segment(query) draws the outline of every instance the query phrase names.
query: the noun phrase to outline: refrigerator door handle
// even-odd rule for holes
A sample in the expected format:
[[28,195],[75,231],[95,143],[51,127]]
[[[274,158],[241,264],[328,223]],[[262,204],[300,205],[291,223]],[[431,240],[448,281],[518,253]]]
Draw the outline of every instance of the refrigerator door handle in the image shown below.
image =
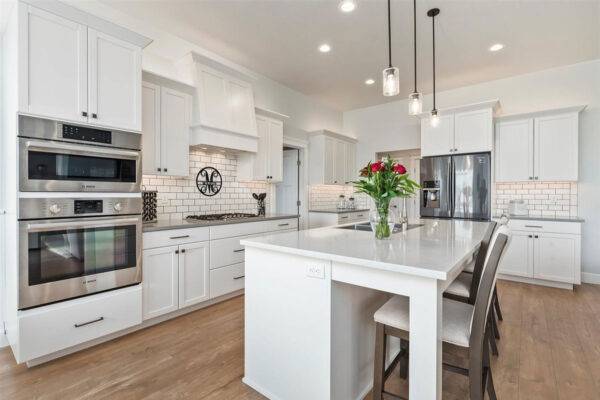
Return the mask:
[[450,219],[454,217],[454,193],[455,189],[454,184],[454,161],[452,157],[450,159],[450,165],[448,171],[449,171],[448,182],[449,184],[448,199]]

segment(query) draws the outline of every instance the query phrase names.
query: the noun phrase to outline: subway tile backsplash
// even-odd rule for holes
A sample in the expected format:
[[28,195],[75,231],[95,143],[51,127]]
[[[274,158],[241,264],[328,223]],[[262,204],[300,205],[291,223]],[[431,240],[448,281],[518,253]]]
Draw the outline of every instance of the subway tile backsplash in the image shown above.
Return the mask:
[[370,204],[366,195],[353,193],[355,189],[351,186],[339,185],[310,185],[309,190],[309,209],[329,209],[336,208],[339,200],[339,195],[343,194],[347,200],[351,197],[355,197],[355,203],[357,208],[369,208]]
[[527,182],[523,183],[496,183],[495,188],[496,192],[494,208],[496,216],[503,212],[508,212],[509,201],[513,199],[522,199],[527,203],[530,216],[565,217],[573,217],[578,216],[578,208],[577,183],[570,182],[532,183]]
[[[190,149],[190,169],[188,177],[174,177],[158,175],[144,175],[142,181],[146,190],[157,190],[157,209],[158,219],[182,219],[191,214],[206,214],[236,212],[257,213],[257,202],[252,197],[253,192],[257,193],[268,192],[268,184],[260,182],[236,182],[237,164],[237,157],[233,154],[196,150]],[[199,170],[207,166],[215,167],[221,173],[223,181],[223,187],[217,195],[210,197],[202,195],[196,187],[196,176]],[[268,210],[269,196],[266,200]]]

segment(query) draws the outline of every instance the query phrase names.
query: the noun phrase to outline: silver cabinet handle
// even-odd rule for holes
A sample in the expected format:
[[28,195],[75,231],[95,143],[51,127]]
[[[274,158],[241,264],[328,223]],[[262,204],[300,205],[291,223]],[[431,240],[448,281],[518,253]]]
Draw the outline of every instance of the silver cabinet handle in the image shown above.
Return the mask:
[[86,322],[79,324],[74,324],[74,327],[77,328],[81,327],[94,323],[99,322],[104,320],[104,316],[103,318],[102,316],[97,319]]
[[235,252],[237,253],[238,252],[244,252],[245,250],[245,248],[241,249],[237,249],[232,251]]
[[543,228],[543,226],[537,225],[525,225],[525,227],[530,228]]
[[182,236],[178,236],[170,237],[170,239],[178,239],[189,238],[189,235],[180,235]]
[[245,277],[245,275],[243,275],[241,276],[232,278],[235,280],[241,279]]
[[346,219],[349,217],[347,216],[344,216],[340,217],[340,219]]
[[288,226],[289,224],[290,223],[286,223],[282,224],[278,224],[279,227]]

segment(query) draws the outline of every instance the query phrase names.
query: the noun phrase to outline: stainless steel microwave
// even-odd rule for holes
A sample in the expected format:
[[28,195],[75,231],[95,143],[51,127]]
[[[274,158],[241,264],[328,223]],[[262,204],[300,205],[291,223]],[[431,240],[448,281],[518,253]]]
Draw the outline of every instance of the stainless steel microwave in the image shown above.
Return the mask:
[[131,132],[98,129],[94,127],[66,123],[20,115],[19,120],[19,188],[21,192],[139,192],[141,188],[142,171],[141,162],[141,134]]

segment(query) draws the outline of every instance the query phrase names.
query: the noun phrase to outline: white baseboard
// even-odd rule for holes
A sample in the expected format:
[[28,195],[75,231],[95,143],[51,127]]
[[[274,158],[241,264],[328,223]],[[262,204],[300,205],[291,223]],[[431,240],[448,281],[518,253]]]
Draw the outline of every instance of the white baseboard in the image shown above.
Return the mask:
[[596,273],[582,272],[581,275],[582,281],[583,283],[600,284],[600,274]]
[[502,274],[498,274],[498,278],[500,279],[524,283],[537,285],[550,287],[564,289],[569,290],[573,290],[573,284],[557,282],[550,281],[537,279]]
[[9,344],[7,337],[5,334],[0,333],[0,348],[7,347]]
[[242,378],[242,382],[270,400],[279,400],[279,397],[274,396],[274,395],[267,390],[262,387],[251,380],[245,376]]

